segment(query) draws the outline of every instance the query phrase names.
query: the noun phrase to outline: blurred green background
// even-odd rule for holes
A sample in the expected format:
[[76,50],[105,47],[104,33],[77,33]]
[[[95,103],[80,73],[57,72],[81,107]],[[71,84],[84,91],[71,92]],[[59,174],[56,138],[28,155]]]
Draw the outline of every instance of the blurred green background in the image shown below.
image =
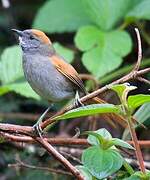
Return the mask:
[[[25,80],[23,75],[22,64],[21,50],[18,45],[17,40],[11,31],[12,28],[23,30],[32,28],[39,29],[45,32],[51,39],[57,52],[61,54],[66,60],[74,66],[79,73],[84,73],[88,74],[95,79],[96,85],[100,87],[122,76],[130,71],[137,58],[137,42],[134,27],[138,27],[142,38],[143,57],[142,64],[142,68],[149,67],[150,63],[150,0],[105,0],[107,1],[99,0],[46,0],[32,0],[28,1],[22,0],[1,0],[0,3],[0,121],[18,124],[32,125],[37,118],[45,109],[49,105],[46,101],[40,98],[31,88]],[[7,168],[8,163],[15,163],[15,156],[20,156],[28,162],[42,166],[59,167],[56,161],[52,159],[39,148],[34,146],[3,142],[0,145],[0,179],[65,179],[72,179],[68,176],[63,176],[40,171],[34,171],[29,169]],[[84,126],[80,121],[84,119],[78,119],[71,125],[67,122],[62,122],[53,129],[50,135],[68,136],[75,134],[75,127],[78,126],[83,130],[87,130],[91,128],[90,118]],[[148,103],[143,110],[139,110],[139,120],[149,127],[150,123],[150,116],[148,114],[150,106]],[[131,81],[132,84],[138,86],[138,90],[134,91],[134,94],[139,93],[149,93],[147,84],[136,81]],[[97,123],[96,129],[102,127],[106,127],[111,130],[114,135],[122,137],[122,130],[114,130],[109,125],[102,121],[102,123]],[[139,128],[138,134],[140,139],[148,139],[149,130],[142,130]],[[92,80],[85,80],[85,85],[88,91],[92,91],[96,88]],[[102,95],[105,99],[114,103],[118,102],[112,93]],[[61,103],[52,107],[52,112],[57,110],[65,104]],[[150,79],[150,74],[146,74],[145,78]],[[145,149],[145,157],[147,160],[147,154]]]

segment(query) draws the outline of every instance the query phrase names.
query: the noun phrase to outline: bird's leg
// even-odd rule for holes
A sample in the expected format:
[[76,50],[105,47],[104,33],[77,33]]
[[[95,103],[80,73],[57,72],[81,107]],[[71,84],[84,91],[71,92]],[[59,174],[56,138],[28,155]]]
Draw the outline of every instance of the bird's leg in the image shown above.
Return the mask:
[[79,93],[80,92],[76,91],[74,103],[75,107],[84,106],[84,105],[80,100]]
[[43,134],[40,124],[49,110],[50,110],[51,106],[49,106],[46,110],[45,112],[44,110],[44,112],[39,118],[35,124],[34,123],[33,127],[37,133],[38,133],[41,138],[42,136],[42,132]]

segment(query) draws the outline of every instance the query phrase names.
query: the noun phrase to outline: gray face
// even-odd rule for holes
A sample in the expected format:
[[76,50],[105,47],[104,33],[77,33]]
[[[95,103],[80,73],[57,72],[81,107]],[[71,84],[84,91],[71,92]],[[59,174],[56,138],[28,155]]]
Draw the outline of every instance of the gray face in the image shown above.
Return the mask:
[[39,39],[32,34],[31,30],[24,30],[26,31],[22,31],[22,35],[19,35],[19,43],[23,49],[38,48],[40,46],[40,42]]
[[[49,55],[50,56],[54,54],[55,52],[55,51],[50,41],[43,32],[36,30],[29,29],[27,30],[22,31],[14,29],[12,29],[13,32],[19,36],[19,43],[22,48],[23,52],[23,53],[30,54],[39,54],[45,56]],[[41,38],[39,38],[35,33],[34,35],[33,31],[38,31],[39,34],[41,34],[41,37],[43,36],[44,41],[41,41]]]

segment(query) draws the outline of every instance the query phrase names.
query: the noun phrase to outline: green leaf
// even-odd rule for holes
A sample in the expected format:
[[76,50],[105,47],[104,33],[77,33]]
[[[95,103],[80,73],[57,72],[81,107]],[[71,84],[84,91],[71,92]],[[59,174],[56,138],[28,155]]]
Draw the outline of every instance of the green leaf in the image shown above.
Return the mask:
[[[138,122],[140,122],[136,124],[138,125],[135,125],[135,129],[136,128],[140,127],[140,124],[150,125],[150,120],[149,122],[150,118],[150,112],[149,114],[150,110],[150,103],[146,103],[144,104],[137,110],[133,116],[137,121]],[[126,128],[123,133],[123,134],[122,138],[126,140],[130,140],[131,138],[129,135],[129,130],[130,129]]]
[[85,27],[81,27],[78,31],[75,37],[75,43],[78,48],[82,51],[87,51],[103,42],[103,36],[104,38],[103,32],[99,30],[96,26],[83,26]]
[[143,173],[139,171],[136,172],[131,176],[129,178],[125,178],[125,180],[149,180],[150,178],[150,171],[148,171],[145,173]]
[[143,1],[139,1],[139,3],[132,9],[128,13],[126,16],[126,20],[129,21],[133,21],[137,19],[141,19],[150,20],[150,1],[148,0],[141,0]]
[[35,93],[27,82],[17,82],[19,83],[14,83],[1,86],[0,87],[0,95],[2,95],[11,91],[15,92],[15,93],[19,94],[28,98],[33,98],[39,100],[40,100],[40,97]]
[[[110,133],[104,128],[102,128],[96,131],[92,132],[93,133],[97,134],[106,139],[110,140],[112,137]],[[87,139],[88,143],[92,145],[100,145],[100,143],[97,137],[96,137],[92,134],[89,133],[89,135]]]
[[6,48],[4,51],[1,56],[0,67],[0,79],[2,83],[3,84],[10,83],[15,81],[21,78],[22,76],[23,78],[22,61],[21,48],[18,46],[11,46],[13,47]]
[[92,176],[89,172],[86,167],[79,165],[75,167],[81,172],[81,173],[85,179],[86,180],[93,180]]
[[120,111],[118,107],[112,104],[91,104],[93,105],[89,105],[81,107],[71,110],[60,116],[58,116],[54,119],[58,120],[67,119],[80,117],[92,115],[103,113],[119,113]]
[[21,48],[18,46],[11,46],[13,47],[6,48],[2,54],[1,56],[0,67],[0,77],[2,84],[2,86],[0,86],[0,95],[6,94],[7,93],[11,91],[13,91],[19,94],[28,98],[33,98],[39,100],[40,98],[31,88],[27,82],[23,81],[20,82],[21,79],[24,79],[23,75],[22,62]]
[[75,43],[78,48],[82,51],[84,51],[82,58],[82,61],[85,67],[93,74],[98,78],[115,69],[122,63],[122,58],[126,55],[131,51],[132,45],[131,39],[128,33],[124,31],[119,31],[119,30],[108,32],[104,32],[93,26],[84,26],[79,29],[76,35],[75,39]]
[[111,142],[112,142],[113,145],[119,146],[130,149],[135,150],[131,145],[124,141],[120,139],[116,138],[112,138]]
[[141,180],[138,176],[134,175],[131,176],[127,178],[124,178],[124,180]]
[[86,25],[90,23],[90,21],[85,12],[85,10],[82,5],[81,0],[70,1],[70,0],[53,0],[49,1],[46,1],[44,5],[40,8],[37,14],[33,23],[33,28],[41,29],[42,30],[51,33],[57,32],[58,33],[67,32],[71,32],[76,30],[80,27],[84,25]]
[[109,30],[111,29],[122,19],[132,6],[133,4],[133,2],[129,0],[104,0],[82,0],[84,5],[84,7],[86,10],[87,14],[92,21],[93,22],[102,29],[105,30]]
[[130,109],[134,110],[145,103],[146,103],[150,102],[150,95],[138,94],[140,95],[136,95],[130,96],[128,98],[128,105]]
[[109,176],[114,173],[121,168],[121,167],[123,163],[123,159],[120,154],[116,151],[112,149],[102,150],[104,149],[99,148],[99,146],[93,146],[85,150],[84,151],[82,155],[82,162],[83,164],[88,170],[92,175],[99,179],[102,179],[108,176]]
[[61,43],[55,42],[53,45],[57,53],[61,55],[68,63],[71,63],[73,61],[74,57],[74,52],[68,48],[65,47],[60,44]]
[[121,84],[111,85],[107,88],[111,89],[116,92],[120,99],[121,100],[126,101],[127,96],[129,92],[137,88],[136,86],[132,86],[128,83],[123,83],[125,84]]
[[144,104],[135,112],[134,116],[137,121],[141,123],[145,123],[143,122],[148,121],[149,124],[148,125],[150,124],[150,120],[149,122],[150,118],[150,112],[149,114],[150,110],[150,103],[146,103]]

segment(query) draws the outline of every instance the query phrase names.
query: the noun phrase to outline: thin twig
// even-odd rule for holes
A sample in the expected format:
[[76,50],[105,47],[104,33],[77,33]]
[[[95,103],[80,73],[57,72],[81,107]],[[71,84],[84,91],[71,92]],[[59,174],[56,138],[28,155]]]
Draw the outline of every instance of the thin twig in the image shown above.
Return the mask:
[[138,51],[138,55],[137,62],[133,70],[134,71],[138,71],[139,70],[142,58],[142,52],[141,39],[140,34],[138,28],[135,28],[136,35],[137,37]]
[[137,81],[138,80],[145,83],[150,85],[150,81],[142,77],[137,77]]
[[[126,110],[126,119],[128,123],[129,131],[130,129],[130,134],[134,143],[136,157],[139,163],[139,166],[142,172],[145,173],[146,171],[144,164],[144,161],[140,147],[140,145],[139,145],[136,133],[134,125],[132,121],[132,118],[129,110],[125,108]],[[137,36],[138,44],[138,59],[136,64],[133,70],[133,72],[136,76],[136,72],[139,70],[141,62],[142,56],[141,38],[140,37],[139,31],[136,27],[135,30]]]
[[144,160],[142,154],[139,143],[138,142],[137,136],[135,130],[135,128],[131,120],[131,119],[126,120],[128,121],[128,125],[132,139],[132,140],[134,143],[136,157],[139,163],[140,168],[143,173],[145,173],[146,172],[144,164]]
[[[86,139],[85,139],[77,138],[79,139],[73,138],[68,138],[64,137],[63,139],[63,137],[59,138],[61,137],[52,138],[44,137],[44,139],[46,139],[50,144],[62,146],[71,146],[69,145],[76,146],[88,146],[89,144]],[[16,142],[35,143],[37,141],[31,137],[27,136],[23,136],[15,135],[4,132],[0,132],[0,136],[2,139],[3,137],[5,141]],[[150,148],[150,140],[141,140],[137,142],[140,144],[139,145],[143,148]],[[130,144],[133,145],[133,141],[126,141]]]
[[84,80],[92,80],[95,86],[95,89],[98,89],[98,85],[99,83],[93,76],[88,74],[82,74],[84,73],[80,74],[79,73],[80,78]]
[[48,171],[52,173],[61,174],[72,176],[72,174],[68,172],[58,169],[48,168],[50,167],[44,167],[36,166],[25,163],[21,161],[18,162],[14,164],[8,164],[8,167],[21,167],[33,169],[37,170],[41,170]]

